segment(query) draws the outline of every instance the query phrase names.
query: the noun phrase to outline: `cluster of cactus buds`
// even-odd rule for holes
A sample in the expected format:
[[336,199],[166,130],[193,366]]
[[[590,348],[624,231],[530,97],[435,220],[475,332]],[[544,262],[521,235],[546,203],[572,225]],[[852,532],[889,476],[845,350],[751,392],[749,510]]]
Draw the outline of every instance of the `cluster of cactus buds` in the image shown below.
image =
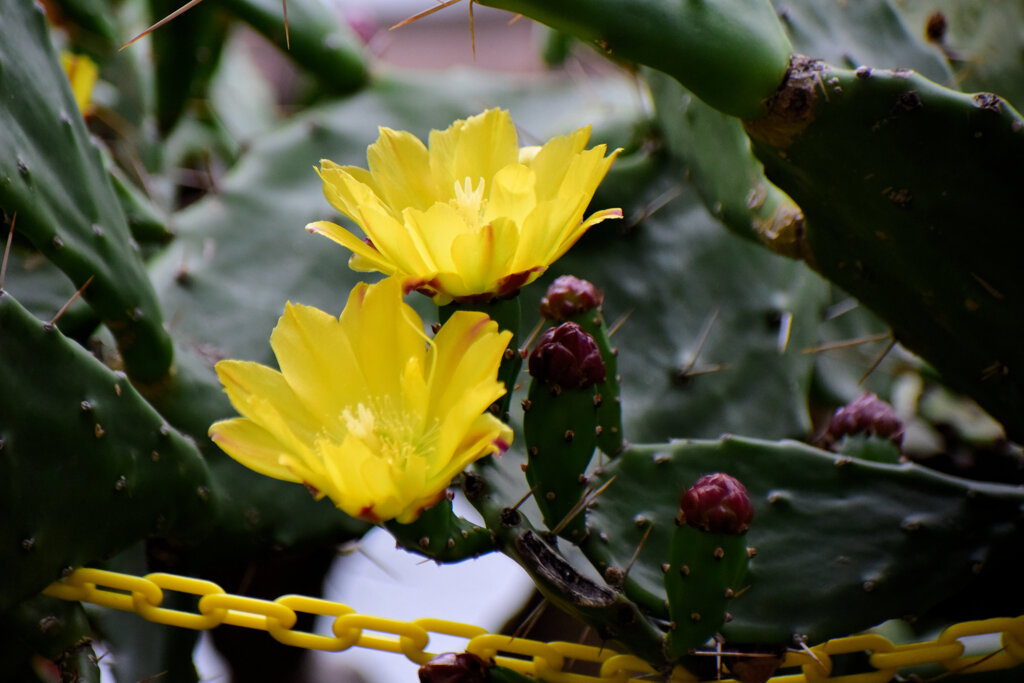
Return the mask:
[[596,383],[595,397],[598,418],[597,447],[609,457],[614,457],[621,452],[625,444],[622,429],[622,422],[619,379],[617,372],[617,351],[611,344],[610,335],[602,310],[604,295],[598,288],[588,281],[569,275],[565,275],[556,279],[549,287],[539,307],[542,318],[556,323],[573,322],[580,326],[597,344],[605,370],[604,377]]
[[860,434],[870,434],[890,440],[898,446],[903,442],[904,425],[891,406],[872,393],[865,393],[853,402],[837,410],[830,420],[827,429],[828,436],[835,442],[846,436]]

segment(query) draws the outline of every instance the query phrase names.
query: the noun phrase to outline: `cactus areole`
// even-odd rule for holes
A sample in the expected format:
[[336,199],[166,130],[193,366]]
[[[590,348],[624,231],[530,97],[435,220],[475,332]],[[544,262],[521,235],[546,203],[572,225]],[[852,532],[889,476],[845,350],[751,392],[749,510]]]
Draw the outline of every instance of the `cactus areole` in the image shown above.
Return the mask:
[[680,511],[677,524],[686,524],[707,532],[721,534],[740,535],[746,532],[753,518],[753,509],[746,488],[736,479],[728,474],[717,473],[702,477],[683,494],[680,503]]

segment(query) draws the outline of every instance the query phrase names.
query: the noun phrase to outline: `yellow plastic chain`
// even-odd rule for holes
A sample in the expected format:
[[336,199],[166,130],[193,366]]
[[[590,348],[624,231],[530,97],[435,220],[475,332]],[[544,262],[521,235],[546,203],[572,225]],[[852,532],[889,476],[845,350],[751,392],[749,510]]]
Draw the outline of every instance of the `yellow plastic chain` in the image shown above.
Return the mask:
[[[340,603],[298,595],[286,595],[271,601],[228,594],[213,582],[163,573],[153,573],[140,577],[85,567],[46,587],[45,595],[137,613],[151,622],[203,631],[225,624],[267,631],[277,642],[296,647],[339,652],[355,646],[402,654],[415,663],[424,664],[436,654],[426,651],[432,633],[468,639],[464,651],[548,683],[622,683],[641,676],[649,680],[655,670],[640,658],[606,649],[567,642],[545,642],[488,633],[480,627],[427,617],[410,622],[359,614],[353,608]],[[1024,662],[1024,616],[959,623],[948,628],[934,641],[897,645],[882,636],[869,634],[829,640],[804,652],[790,651],[781,668],[800,668],[800,673],[773,677],[773,683],[887,683],[901,670],[926,664],[941,664],[947,671],[979,672],[1009,668]],[[833,656],[869,652],[873,672],[831,677]],[[1001,634],[1001,647],[991,653],[965,657],[962,638],[990,634]],[[293,630],[298,612],[334,618],[330,635]],[[199,596],[197,613],[161,608],[165,590]],[[600,666],[597,677],[561,671],[569,660],[591,662]],[[668,679],[673,683],[689,683],[699,680],[678,666]]]

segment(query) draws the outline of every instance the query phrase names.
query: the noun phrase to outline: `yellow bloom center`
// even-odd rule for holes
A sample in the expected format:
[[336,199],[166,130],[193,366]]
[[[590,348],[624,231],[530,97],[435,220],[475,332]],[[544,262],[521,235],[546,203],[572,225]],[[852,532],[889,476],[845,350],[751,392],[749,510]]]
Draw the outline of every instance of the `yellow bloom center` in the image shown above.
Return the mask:
[[468,226],[472,228],[476,227],[479,221],[487,202],[484,198],[485,180],[480,177],[477,187],[473,189],[471,177],[466,177],[461,185],[457,180],[454,184],[454,197],[449,204],[458,211]]
[[438,450],[440,431],[436,418],[426,429],[422,428],[422,419],[409,411],[396,408],[390,400],[370,398],[370,407],[360,401],[353,409],[349,407],[344,408],[341,414],[341,420],[350,437],[360,440],[370,452],[389,465],[400,470],[406,470],[411,461],[428,462]]

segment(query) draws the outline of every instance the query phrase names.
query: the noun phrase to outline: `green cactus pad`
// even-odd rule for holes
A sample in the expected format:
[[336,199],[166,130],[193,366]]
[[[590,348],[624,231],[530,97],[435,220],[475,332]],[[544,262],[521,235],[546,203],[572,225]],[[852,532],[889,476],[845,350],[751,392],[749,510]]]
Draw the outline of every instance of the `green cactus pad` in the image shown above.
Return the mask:
[[573,542],[580,542],[586,532],[585,515],[582,510],[563,525],[563,522],[581,499],[587,487],[586,471],[595,451],[597,440],[596,428],[598,423],[595,388],[554,390],[544,382],[534,379],[531,383],[527,399],[524,403],[523,428],[527,452],[526,478],[547,528],[553,530],[562,524],[559,535]]
[[[756,511],[746,538],[746,544],[757,549],[744,582],[751,587],[728,607],[733,619],[720,628],[726,639],[739,642],[790,643],[795,633],[817,642],[863,630],[890,618],[913,617],[971,583],[989,555],[1017,534],[1024,495],[1018,487],[978,483],[946,476],[915,465],[890,465],[838,456],[798,443],[725,438],[717,441],[687,441],[630,448],[608,466],[599,480],[615,479],[589,512],[590,537],[606,540],[584,548],[599,570],[626,566],[650,525],[651,532],[624,582],[624,592],[653,614],[665,617],[662,564],[668,562],[678,499],[686,483],[710,472],[723,471],[744,482]],[[1024,605],[1007,603],[1000,607],[1014,614]]]
[[[997,92],[1019,109],[1024,106],[1024,81],[1021,77],[1021,71],[1024,66],[1024,34],[1018,29],[1024,22],[1024,6],[1017,0],[900,0],[895,4],[913,36],[929,43],[928,47],[935,55],[948,59],[960,89],[968,92],[981,90]],[[945,33],[937,38],[927,39],[926,30],[929,19],[937,13],[946,21]]]
[[1024,168],[1024,119],[1006,103],[990,93],[964,94],[943,88],[910,71],[840,70],[808,59],[795,60],[788,85],[774,101],[775,115],[746,125],[769,178],[796,199],[807,219],[801,252],[812,266],[870,307],[893,327],[895,338],[935,366],[951,386],[970,395],[1004,424],[1011,439],[1024,437],[1024,383],[1016,369],[1024,366],[1024,353],[1017,341],[1024,333],[1024,281],[1019,276],[1019,254],[1024,252],[1024,233],[1011,228],[1019,199],[1015,182]]
[[[227,32],[228,20],[221,7],[213,3],[205,4],[201,3],[150,34],[155,72],[156,117],[160,131],[166,136],[175,127],[194,99],[206,97],[206,89],[219,60]],[[169,15],[182,6],[177,0],[147,0],[154,22]]]
[[122,373],[113,372],[50,325],[37,320],[8,294],[0,289],[0,374],[6,387],[0,394],[0,478],[6,484],[0,505],[0,544],[7,559],[0,567],[0,612],[37,592],[70,569],[101,560],[151,534],[196,534],[211,519],[214,504],[207,470],[193,443],[173,429],[139,396]]
[[576,323],[595,340],[600,351],[605,367],[605,380],[594,386],[594,400],[596,404],[596,446],[609,457],[615,457],[625,446],[620,389],[620,380],[617,361],[618,351],[612,344],[603,312],[599,307],[572,317],[567,320]]
[[732,598],[743,591],[749,559],[745,534],[737,535],[711,533],[683,524],[676,525],[672,533],[669,556],[664,572],[667,601],[671,624],[666,639],[666,653],[670,659],[679,659],[712,637],[727,620],[727,609]]
[[[909,0],[861,0],[857,2],[820,2],[816,0],[787,0],[776,3],[782,24],[797,53],[813,56],[824,61],[853,68],[864,64],[879,68],[912,69],[932,80],[947,86],[953,86],[957,81],[941,53],[925,43],[923,25],[911,27],[902,18]],[[985,6],[995,13],[999,12],[990,1]],[[939,3],[928,0],[928,5],[931,10]],[[965,4],[963,0],[952,0],[950,4]]]
[[56,53],[51,48],[43,14],[34,3],[17,0],[1,0],[0,9],[0,147],[8,151],[0,157],[0,208],[9,216],[17,214],[17,232],[26,237],[79,287],[92,278],[84,296],[116,336],[129,375],[143,383],[158,380],[166,374],[172,361],[171,342],[163,326],[162,315],[140,257],[102,161],[81,118]]
[[41,656],[52,661],[73,650],[76,644],[84,641],[88,643],[92,630],[85,611],[80,603],[67,601],[43,595],[37,595],[4,612],[0,625],[0,680],[11,681],[35,681],[39,680],[33,668],[33,657]]

